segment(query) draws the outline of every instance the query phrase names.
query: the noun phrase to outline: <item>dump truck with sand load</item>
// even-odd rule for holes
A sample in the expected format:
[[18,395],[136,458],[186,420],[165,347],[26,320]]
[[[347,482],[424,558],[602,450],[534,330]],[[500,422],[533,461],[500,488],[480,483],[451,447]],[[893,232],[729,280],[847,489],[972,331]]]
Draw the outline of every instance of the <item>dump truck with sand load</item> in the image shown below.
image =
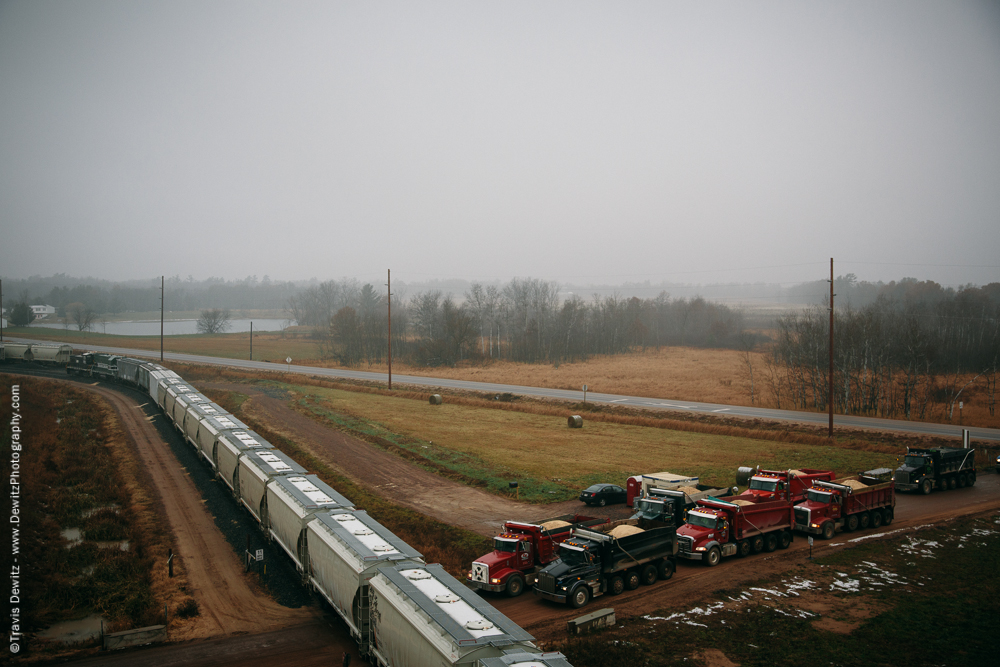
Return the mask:
[[658,579],[670,579],[675,569],[674,556],[677,552],[676,529],[672,526],[649,527],[648,523],[634,519],[610,523],[597,529],[574,528],[569,538],[559,544],[558,559],[538,572],[533,592],[541,598],[581,608],[592,598],[608,593],[614,595],[637,588],[640,584],[651,585]]
[[441,565],[417,565],[403,564],[393,567],[383,565],[369,583],[370,629],[369,662],[381,667],[440,667],[461,666],[476,667],[482,660],[517,653],[543,653],[532,643],[533,637],[445,571]]
[[306,526],[306,541],[309,555],[308,560],[309,583],[331,606],[346,624],[350,633],[358,643],[363,655],[368,654],[370,642],[369,582],[381,567],[406,563],[416,566],[423,564],[422,555],[362,510],[334,511],[316,513]]
[[679,526],[683,524],[685,512],[696,505],[697,501],[705,498],[726,496],[737,491],[736,487],[730,488],[716,488],[699,484],[694,486],[682,486],[664,489],[650,488],[646,494],[634,500],[635,515],[631,518],[662,522],[667,525]]
[[864,472],[856,476],[836,480],[832,482],[818,481],[809,490],[804,501],[796,505],[794,512],[796,530],[821,536],[825,539],[831,539],[838,528],[850,531],[872,527],[876,528],[891,523],[894,517],[895,495],[895,485],[891,478],[892,472],[887,467]]
[[778,548],[786,548],[792,543],[793,508],[795,504],[787,500],[760,500],[752,496],[729,496],[721,498],[711,498],[700,500],[695,508],[688,511],[685,524],[677,529],[678,557],[690,560],[700,560],[710,567],[718,564],[721,558],[736,555],[743,557],[763,551],[770,552]]
[[602,519],[575,514],[566,514],[532,523],[511,521],[505,522],[501,533],[494,538],[494,551],[474,560],[467,576],[467,583],[476,589],[497,592],[504,592],[511,597],[519,596],[525,588],[533,586],[538,571],[557,558],[557,545],[568,538],[573,528],[591,527],[609,523],[608,519]]
[[815,481],[832,481],[835,476],[833,471],[807,468],[783,470],[768,470],[739,467],[737,477],[738,485],[748,484],[748,488],[740,495],[751,496],[759,500],[789,500],[794,503],[799,502],[804,498],[807,491]]
[[697,486],[700,478],[685,475],[681,475],[668,472],[660,472],[631,476],[626,481],[626,506],[633,507],[636,499],[648,494],[651,489],[673,489],[683,486]]
[[942,490],[960,488],[973,485],[976,479],[975,450],[970,448],[908,448],[902,465],[896,469],[894,479],[897,491],[919,491],[926,496],[934,489]]

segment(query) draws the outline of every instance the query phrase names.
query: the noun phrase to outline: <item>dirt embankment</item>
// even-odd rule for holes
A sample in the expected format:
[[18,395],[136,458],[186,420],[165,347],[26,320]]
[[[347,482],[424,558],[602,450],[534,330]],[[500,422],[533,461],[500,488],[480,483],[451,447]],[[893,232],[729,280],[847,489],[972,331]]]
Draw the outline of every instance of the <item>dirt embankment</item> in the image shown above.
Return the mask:
[[175,569],[187,576],[188,593],[199,603],[200,615],[191,619],[171,619],[170,640],[183,640],[236,633],[256,633],[305,622],[316,617],[316,609],[289,609],[274,602],[259,590],[244,573],[243,564],[217,529],[211,516],[204,506],[200,493],[135,401],[116,391],[95,385],[84,387],[102,396],[116,412],[141,461],[145,465],[174,538]]

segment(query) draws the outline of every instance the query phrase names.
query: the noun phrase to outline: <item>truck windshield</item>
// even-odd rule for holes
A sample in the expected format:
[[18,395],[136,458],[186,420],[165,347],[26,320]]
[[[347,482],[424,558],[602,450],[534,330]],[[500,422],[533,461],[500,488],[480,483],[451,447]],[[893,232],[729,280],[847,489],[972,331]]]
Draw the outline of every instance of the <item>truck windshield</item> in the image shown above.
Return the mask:
[[907,455],[904,460],[904,465],[908,467],[919,467],[924,465],[925,461],[924,457],[920,456],[915,456]]
[[715,529],[716,524],[716,520],[715,516],[699,514],[694,512],[689,512],[687,520],[689,524],[702,527]]
[[516,551],[517,541],[495,538],[494,543],[494,548],[496,551],[512,553]]
[[832,502],[832,494],[811,489],[807,493],[807,499],[814,502],[826,504]]
[[770,492],[774,492],[777,487],[777,481],[763,480],[754,478],[751,481],[749,488],[753,490],[760,490]]
[[564,546],[559,551],[559,556],[564,563],[572,567],[582,565],[586,565],[590,563],[589,554],[586,550],[577,549]]

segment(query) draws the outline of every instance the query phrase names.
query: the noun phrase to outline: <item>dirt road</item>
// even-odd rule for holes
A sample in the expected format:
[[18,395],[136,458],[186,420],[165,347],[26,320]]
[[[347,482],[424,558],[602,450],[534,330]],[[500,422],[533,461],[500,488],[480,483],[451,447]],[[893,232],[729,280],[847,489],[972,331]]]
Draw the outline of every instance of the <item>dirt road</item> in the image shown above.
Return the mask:
[[496,535],[498,527],[506,520],[536,520],[540,513],[553,516],[579,510],[582,504],[575,500],[542,507],[513,501],[443,478],[408,461],[334,429],[326,427],[290,408],[287,402],[254,390],[248,386],[216,383],[196,383],[199,388],[231,390],[249,394],[250,398],[242,404],[242,413],[267,424],[270,428],[284,435],[357,482],[402,505],[443,522],[461,527],[488,537]]

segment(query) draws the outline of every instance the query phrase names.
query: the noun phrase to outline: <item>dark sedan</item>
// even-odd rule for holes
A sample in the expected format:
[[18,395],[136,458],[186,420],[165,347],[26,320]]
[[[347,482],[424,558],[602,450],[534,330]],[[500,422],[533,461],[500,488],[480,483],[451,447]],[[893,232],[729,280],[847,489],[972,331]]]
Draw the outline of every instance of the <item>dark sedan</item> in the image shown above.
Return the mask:
[[611,484],[595,484],[582,491],[579,497],[580,500],[588,505],[593,505],[604,506],[608,504],[621,503],[626,502],[626,491],[622,487]]

